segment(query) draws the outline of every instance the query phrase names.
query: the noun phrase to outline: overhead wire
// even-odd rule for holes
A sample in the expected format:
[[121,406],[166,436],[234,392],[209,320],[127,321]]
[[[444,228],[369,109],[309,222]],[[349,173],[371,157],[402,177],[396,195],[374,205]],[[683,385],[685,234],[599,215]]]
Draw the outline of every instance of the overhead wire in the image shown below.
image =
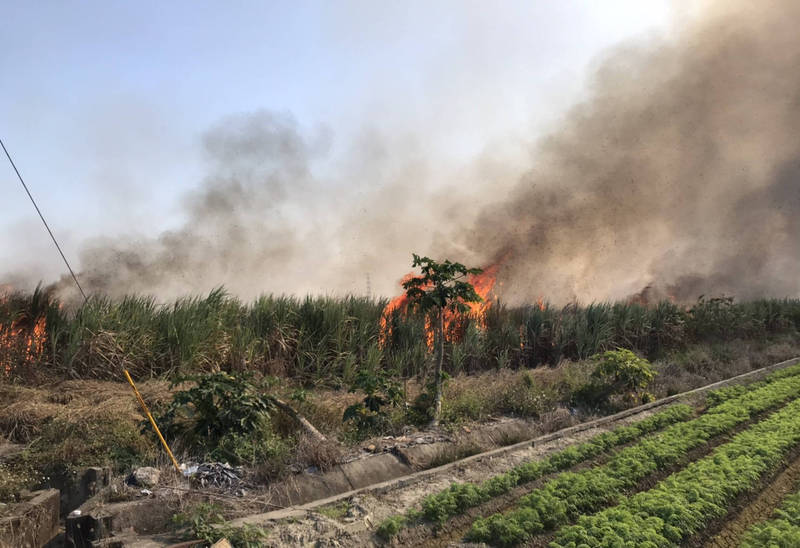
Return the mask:
[[0,139],[0,145],[8,159],[18,178],[40,218],[57,249],[78,289],[84,300],[88,302],[88,297],[81,286],[76,275],[73,270],[53,232],[44,217],[28,187],[15,164],[2,139]]

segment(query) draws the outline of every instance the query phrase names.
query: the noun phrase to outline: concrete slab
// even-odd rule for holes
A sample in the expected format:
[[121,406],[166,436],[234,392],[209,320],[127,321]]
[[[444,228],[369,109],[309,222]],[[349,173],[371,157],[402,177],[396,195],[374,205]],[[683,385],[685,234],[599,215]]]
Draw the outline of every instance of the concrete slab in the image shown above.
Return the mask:
[[406,448],[395,448],[396,452],[400,454],[401,458],[416,470],[421,470],[430,467],[432,463],[444,453],[448,447],[452,447],[453,444],[449,442],[434,442],[436,443],[414,445]]
[[301,474],[287,478],[274,488],[275,493],[270,502],[278,506],[288,506],[294,504],[301,504],[309,501],[334,495],[353,488],[342,470],[338,466],[327,472],[320,474]]
[[358,489],[376,483],[406,475],[412,472],[412,468],[395,455],[390,453],[384,453],[379,455],[342,464],[340,467],[354,489]]
[[59,489],[61,493],[60,510],[62,515],[67,515],[73,510],[80,507],[82,504],[98,493],[101,488],[109,484],[111,473],[110,467],[88,467],[83,469],[75,471],[70,477],[65,477],[58,480],[53,480],[52,484],[47,486]]
[[59,492],[54,489],[34,492],[23,501],[14,505],[11,509],[11,514],[0,519],[0,548],[38,548],[46,544],[59,534]]
[[97,545],[97,541],[111,538],[120,533],[132,531],[138,534],[149,534],[163,531],[167,525],[173,513],[172,508],[155,498],[144,498],[137,500],[106,504],[94,504],[91,500],[78,509],[81,514],[72,513],[65,519],[67,545],[76,548],[91,548]]

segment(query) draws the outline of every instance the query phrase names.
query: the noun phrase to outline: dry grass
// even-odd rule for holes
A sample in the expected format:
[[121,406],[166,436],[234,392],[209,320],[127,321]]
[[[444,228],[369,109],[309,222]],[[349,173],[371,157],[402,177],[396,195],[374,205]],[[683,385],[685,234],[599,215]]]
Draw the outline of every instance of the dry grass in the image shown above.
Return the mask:
[[[84,466],[107,465],[120,469],[135,464],[149,464],[158,454],[158,448],[148,436],[141,434],[139,426],[144,418],[128,384],[105,381],[66,381],[54,385],[34,387],[0,385],[0,399],[8,403],[0,416],[0,435],[14,442],[26,444],[27,449],[8,463],[13,472],[20,474],[28,470],[36,472],[28,475],[33,478],[26,487],[30,487],[44,477],[63,474],[70,469]],[[154,403],[169,398],[168,383],[158,381],[142,382],[141,390],[147,402]]]
[[[29,443],[42,435],[43,428],[55,420],[77,425],[101,422],[110,418],[135,422],[143,421],[143,416],[130,387],[126,384],[108,381],[81,381],[71,380],[49,386],[27,387],[12,385],[0,385],[0,400],[8,403],[0,417],[0,433],[16,443]],[[146,402],[151,406],[169,399],[168,383],[161,381],[149,381],[141,384],[139,388]]]
[[341,460],[343,454],[342,447],[335,441],[320,442],[307,435],[301,435],[295,448],[295,458],[297,463],[304,467],[309,467],[314,466],[323,471],[329,470]]
[[342,390],[319,390],[309,393],[306,401],[297,405],[299,411],[318,429],[327,436],[335,438],[343,431],[342,419],[344,410],[349,406],[363,399],[363,395]]
[[795,357],[800,356],[800,340],[793,336],[784,336],[769,340],[737,340],[724,344],[705,344],[693,345],[681,351],[654,362],[654,366],[658,373],[650,389],[658,398],[682,392]]

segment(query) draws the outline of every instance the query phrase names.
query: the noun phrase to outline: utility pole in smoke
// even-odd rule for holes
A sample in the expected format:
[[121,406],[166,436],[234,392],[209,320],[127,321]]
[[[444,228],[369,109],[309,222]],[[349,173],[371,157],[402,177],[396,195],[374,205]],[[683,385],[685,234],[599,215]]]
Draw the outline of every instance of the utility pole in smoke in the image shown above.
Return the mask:
[[368,271],[366,274],[366,284],[367,296],[370,297],[372,296],[371,283],[370,275]]

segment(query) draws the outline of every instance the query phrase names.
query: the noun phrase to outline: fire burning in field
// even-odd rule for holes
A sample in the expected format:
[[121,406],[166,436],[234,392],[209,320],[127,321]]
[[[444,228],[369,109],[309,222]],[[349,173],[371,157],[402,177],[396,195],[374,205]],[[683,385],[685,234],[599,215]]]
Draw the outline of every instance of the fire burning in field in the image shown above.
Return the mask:
[[[476,321],[481,330],[486,328],[486,315],[495,300],[493,293],[494,288],[497,282],[497,276],[500,266],[500,262],[484,268],[482,273],[468,276],[466,281],[471,284],[482,300],[478,302],[465,303],[469,310],[467,314],[470,318]],[[385,345],[391,335],[391,317],[397,311],[405,315],[409,304],[407,296],[403,293],[389,301],[385,308],[381,317],[381,346]],[[445,339],[451,342],[459,340],[463,335],[463,315],[446,309],[444,318],[445,328]],[[434,329],[430,318],[427,318],[425,327],[427,347],[432,350],[434,346]],[[416,273],[412,272],[401,278],[400,287],[406,282],[416,277]]]
[[10,375],[16,362],[32,363],[39,360],[44,352],[46,340],[46,319],[43,315],[37,319],[22,317],[7,323],[0,322],[0,370],[6,376]]

